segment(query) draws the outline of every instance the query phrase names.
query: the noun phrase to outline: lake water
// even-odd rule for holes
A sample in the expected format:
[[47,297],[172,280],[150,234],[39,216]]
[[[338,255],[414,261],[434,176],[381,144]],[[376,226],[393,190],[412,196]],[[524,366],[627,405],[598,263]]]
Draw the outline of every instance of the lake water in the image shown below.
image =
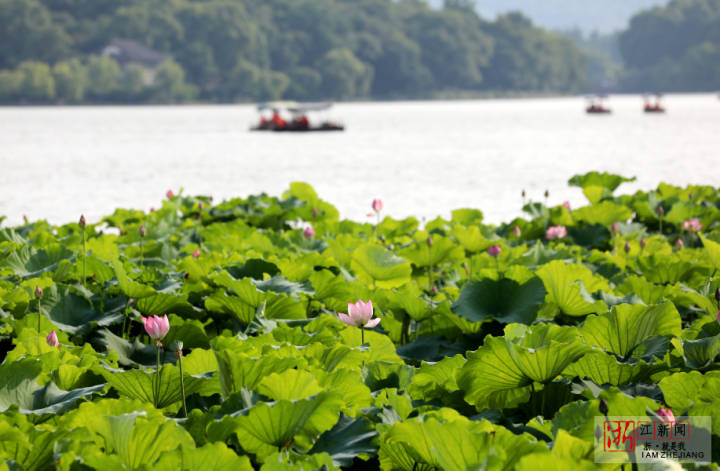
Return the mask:
[[90,107],[0,107],[0,214],[8,217],[5,225],[19,224],[25,214],[31,220],[42,218],[57,224],[76,220],[83,212],[92,223],[119,207],[145,209],[159,205],[167,190],[183,187],[186,194],[211,194],[217,200],[263,192],[279,196],[293,180],[311,183],[322,198],[336,205],[342,217],[363,221],[373,198],[383,198],[386,214],[399,218],[410,215],[430,219],[462,207],[481,208],[490,222],[506,221],[520,214],[522,188],[535,200],[542,200],[545,189],[549,189],[551,205],[568,200],[575,208],[585,202],[580,189],[567,187],[568,178],[594,169],[638,177],[637,182],[621,186],[618,193],[655,188],[659,182],[718,185],[720,148],[720,102],[715,95],[670,95],[665,97],[666,115],[644,115],[640,96],[614,96],[606,103],[614,110],[610,116],[586,115],[582,98],[418,102],[340,103],[328,115],[343,121],[348,130],[337,133],[254,133],[247,130],[257,117],[251,105],[206,106]]

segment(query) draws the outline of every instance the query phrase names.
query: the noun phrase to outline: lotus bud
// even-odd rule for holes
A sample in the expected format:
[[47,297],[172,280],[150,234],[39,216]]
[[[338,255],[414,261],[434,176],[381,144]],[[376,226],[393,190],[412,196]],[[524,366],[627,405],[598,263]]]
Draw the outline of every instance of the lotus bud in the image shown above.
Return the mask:
[[660,216],[664,215],[664,208],[662,206],[658,206],[657,211],[657,212]]
[[199,202],[198,205],[198,209],[201,210],[204,208],[204,204],[201,202]]
[[500,253],[501,251],[501,247],[498,245],[493,245],[488,248],[488,254],[493,257],[497,257]]
[[188,278],[189,280],[189,273],[187,272],[185,272],[183,276],[183,278],[187,280]]
[[175,196],[173,190],[169,189],[168,191],[167,189],[166,196],[167,198],[171,198]]
[[57,348],[60,346],[59,341],[55,331],[53,330],[47,335],[46,340],[46,342],[49,346]]
[[431,287],[431,292],[433,296],[437,295],[439,292],[437,285],[433,284],[432,289]]
[[28,216],[25,214],[23,214],[23,220],[25,225],[27,225],[29,222]]
[[512,231],[512,232],[514,236],[519,237],[520,237],[522,232],[519,226],[515,225]]
[[609,411],[609,407],[607,403],[604,399],[601,398],[599,404],[598,409],[600,413],[606,416],[607,415]]
[[315,207],[313,207],[312,212],[312,214],[313,218],[317,218],[319,213],[318,209]]
[[614,233],[618,233],[619,229],[619,227],[617,223],[613,223],[611,227],[611,231]]
[[526,191],[524,188],[521,193],[522,198],[525,198],[526,196]]
[[658,411],[657,414],[664,422],[674,423],[675,419],[674,415],[672,411],[669,407],[665,409],[661,407]]
[[372,204],[372,208],[376,213],[381,211],[383,208],[383,203],[381,199],[373,199]]
[[380,242],[384,245],[386,243],[386,239],[384,235],[381,234],[379,237]]
[[641,238],[640,242],[640,246],[643,250],[646,246],[646,240],[645,238]]
[[550,189],[546,189],[544,193],[545,198],[548,198],[550,193],[549,190]]
[[36,286],[34,293],[36,299],[40,299],[42,297],[43,293],[43,291],[41,287],[40,286]]
[[682,239],[680,238],[678,238],[675,243],[675,247],[678,249],[682,249],[684,247],[684,243]]
[[720,309],[717,314],[716,319],[718,322],[719,324],[720,322]]
[[304,229],[303,234],[304,237],[309,239],[314,237],[315,236],[315,232],[312,226],[308,226]]
[[85,216],[83,215],[81,215],[78,223],[81,228],[84,229],[86,226],[87,225]]
[[426,240],[428,247],[432,247],[433,243],[431,236],[428,236]]
[[156,211],[156,208],[155,207],[151,207],[150,210],[151,214],[152,213]]
[[201,253],[201,252],[199,249],[195,251],[190,255],[194,258],[198,258]]
[[624,246],[624,250],[626,254],[630,252],[631,248],[631,247],[629,243],[630,242],[626,242]]
[[691,200],[694,199],[694,195],[693,192],[691,192],[688,194],[688,198]]
[[168,319],[166,314],[161,318],[156,315],[152,317],[142,317],[145,329],[148,335],[153,339],[159,341],[163,339],[167,334],[170,328]]
[[565,201],[564,203],[563,201],[563,205],[567,210],[571,210],[571,209],[569,201]]
[[715,297],[716,301],[720,302],[720,288],[717,288],[715,292]]
[[147,233],[146,227],[143,225],[142,224],[139,228],[139,234],[141,238],[145,238]]

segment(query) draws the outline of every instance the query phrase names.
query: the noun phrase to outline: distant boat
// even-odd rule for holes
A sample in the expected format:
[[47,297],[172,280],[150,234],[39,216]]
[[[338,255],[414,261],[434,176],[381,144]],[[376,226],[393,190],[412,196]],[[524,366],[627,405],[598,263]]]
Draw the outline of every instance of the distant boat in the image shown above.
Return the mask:
[[645,101],[643,109],[645,113],[664,113],[666,112],[665,108],[661,105],[660,101],[662,96],[661,94],[655,94],[655,102],[653,103],[650,102],[649,95],[646,94],[644,97],[644,101]]
[[[319,122],[320,123],[313,126],[307,116],[311,112],[319,112],[328,110],[332,107],[332,103],[328,102],[302,103],[292,102],[270,102],[258,104],[258,111],[262,114],[258,124],[250,128],[251,131],[296,132],[315,132],[342,131],[346,128],[342,124],[325,119]],[[272,112],[269,118],[263,114],[268,111]],[[283,118],[283,114],[286,115],[290,113],[290,119]]]
[[589,103],[586,109],[586,113],[591,114],[610,114],[612,110],[604,106],[603,101],[607,96],[602,95],[597,95],[595,96],[587,97]]

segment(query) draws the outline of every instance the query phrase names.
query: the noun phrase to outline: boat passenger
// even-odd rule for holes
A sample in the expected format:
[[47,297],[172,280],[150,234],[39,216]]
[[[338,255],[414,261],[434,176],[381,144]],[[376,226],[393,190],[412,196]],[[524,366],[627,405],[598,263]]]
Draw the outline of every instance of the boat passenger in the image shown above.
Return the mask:
[[274,110],[273,113],[271,120],[272,123],[275,128],[283,128],[287,125],[286,124],[285,120],[280,116],[277,110]]
[[299,121],[299,126],[303,129],[308,129],[309,127],[309,122],[308,118],[304,115],[303,115],[299,118],[298,123]]

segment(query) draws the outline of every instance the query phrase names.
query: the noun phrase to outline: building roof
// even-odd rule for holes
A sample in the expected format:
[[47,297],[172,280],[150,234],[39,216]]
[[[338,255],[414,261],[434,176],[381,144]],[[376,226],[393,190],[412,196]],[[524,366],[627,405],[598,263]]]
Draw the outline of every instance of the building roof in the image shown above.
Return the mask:
[[139,42],[131,39],[113,39],[102,51],[103,55],[109,56],[121,63],[126,63],[131,62],[138,63],[147,67],[157,67],[171,56],[150,48]]

